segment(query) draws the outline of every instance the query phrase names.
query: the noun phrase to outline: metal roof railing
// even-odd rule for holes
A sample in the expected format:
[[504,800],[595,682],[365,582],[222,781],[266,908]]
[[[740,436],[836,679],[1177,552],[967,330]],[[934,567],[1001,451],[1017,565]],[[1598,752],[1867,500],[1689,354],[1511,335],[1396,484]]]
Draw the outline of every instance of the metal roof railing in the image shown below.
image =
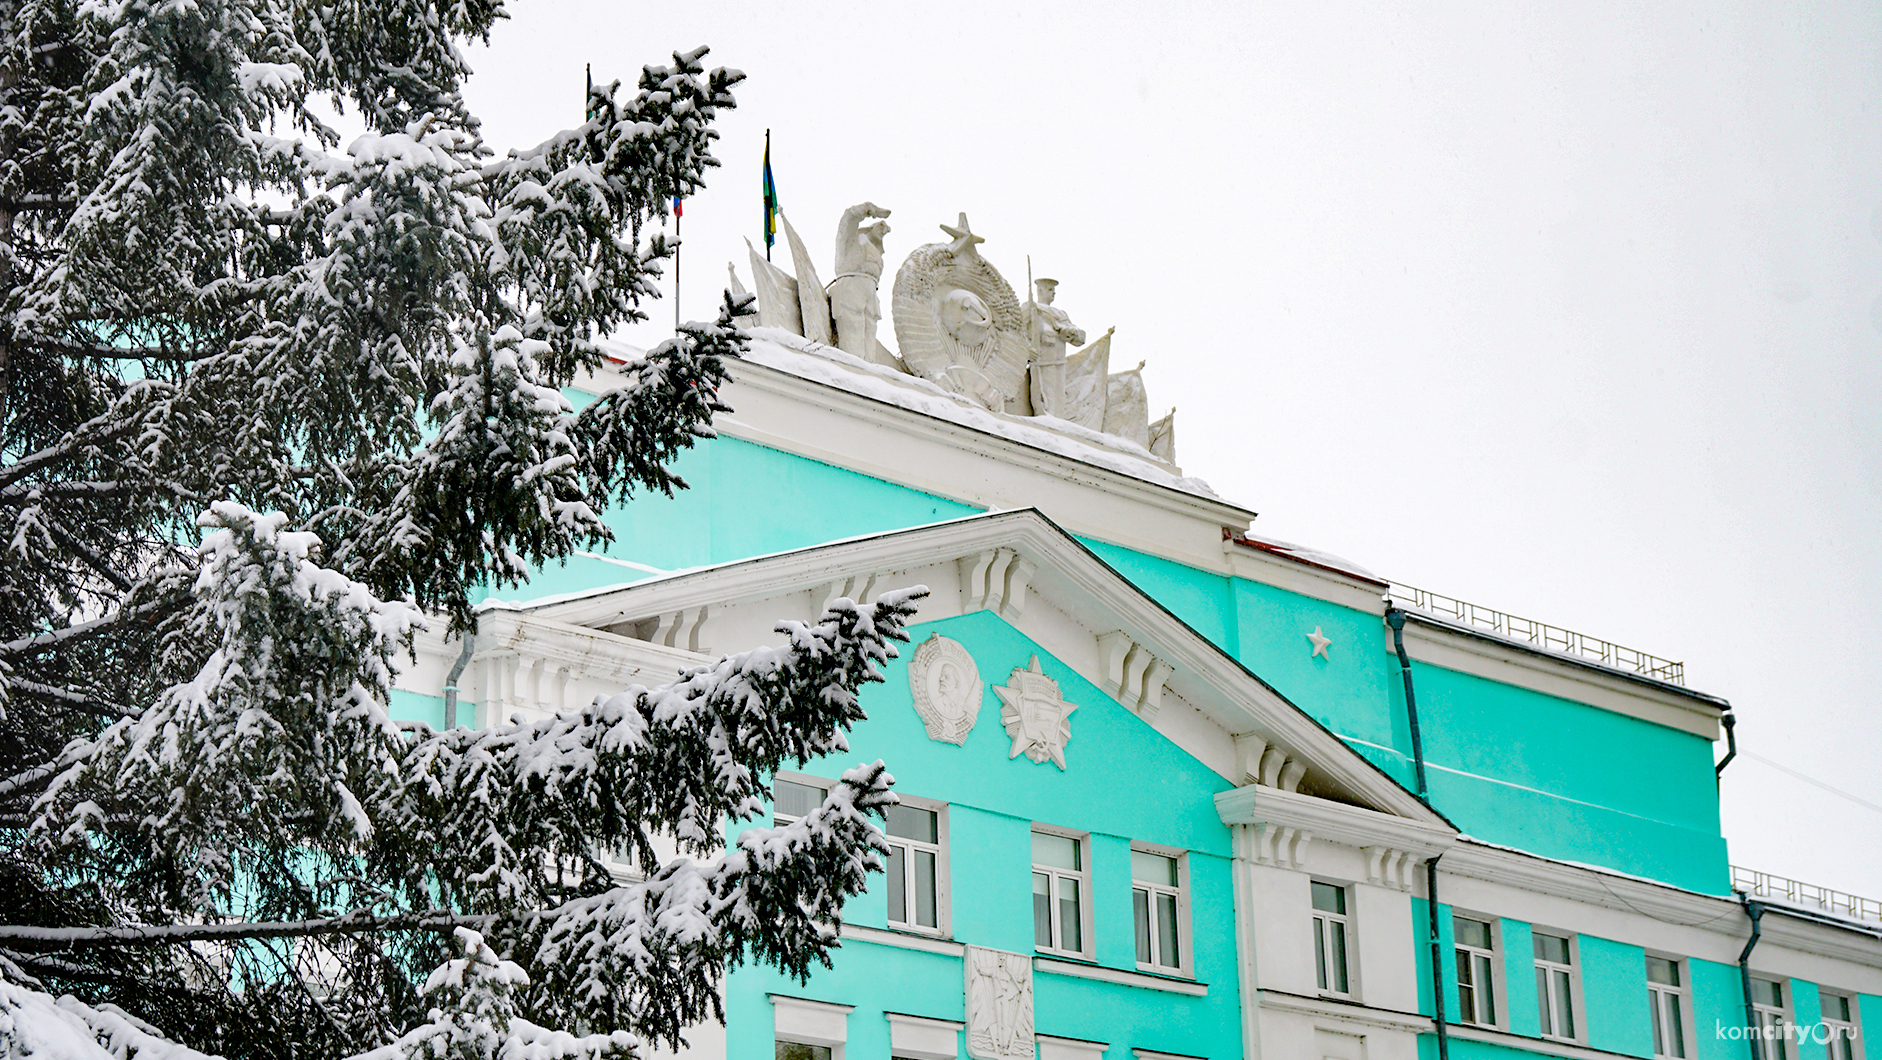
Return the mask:
[[1882,902],[1738,866],[1731,866],[1732,888],[1755,898],[1771,899],[1802,907],[1820,909],[1829,914],[1859,920],[1882,921]]
[[1631,672],[1679,686],[1685,685],[1684,664],[1668,660],[1631,648],[1531,619],[1523,618],[1394,581],[1390,588],[1392,599],[1399,604],[1549,650],[1587,659],[1612,668]]

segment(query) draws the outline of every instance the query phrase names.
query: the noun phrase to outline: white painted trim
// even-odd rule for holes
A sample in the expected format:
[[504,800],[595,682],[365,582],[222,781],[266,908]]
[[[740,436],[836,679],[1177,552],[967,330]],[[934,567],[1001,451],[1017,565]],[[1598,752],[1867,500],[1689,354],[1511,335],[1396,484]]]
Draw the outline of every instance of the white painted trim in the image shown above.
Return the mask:
[[1418,821],[1267,786],[1250,784],[1217,794],[1214,799],[1219,816],[1225,824],[1266,824],[1297,829],[1318,838],[1362,849],[1372,847],[1407,852],[1422,860],[1451,849],[1457,834],[1452,828],[1425,821]]
[[[1719,720],[1725,702],[1702,693],[1681,691],[1678,687],[1631,677],[1605,667],[1478,632],[1452,628],[1448,625],[1410,611],[1404,632],[1407,650],[1414,662],[1454,670],[1600,708],[1716,741],[1719,737]],[[1396,656],[1392,632],[1382,623],[1382,650]]]
[[1259,1006],[1264,1009],[1308,1016],[1317,1020],[1329,1020],[1379,1030],[1401,1033],[1434,1033],[1433,1019],[1421,1014],[1371,1007],[1357,1001],[1316,997],[1264,989],[1259,992]]
[[845,923],[840,928],[839,937],[843,939],[913,950],[960,958],[964,955],[964,944],[951,940]]
[[1383,616],[1385,591],[1390,587],[1382,581],[1345,574],[1305,560],[1293,558],[1223,538],[1222,549],[1231,575],[1365,613]]
[[959,1033],[964,1027],[963,1022],[920,1017],[886,1011],[884,1015],[890,1026],[890,1055],[908,1060],[955,1060],[959,1055]]
[[1447,1031],[1450,1037],[1489,1044],[1536,1054],[1580,1060],[1608,1060],[1615,1057],[1632,1056],[1552,1039],[1523,1036],[1472,1025],[1447,1023]]
[[847,1018],[855,1007],[772,993],[767,995],[774,1008],[774,1037],[798,1043],[828,1047],[840,1056],[847,1039]]
[[[1266,683],[1117,574],[1038,510],[1027,509],[963,518],[929,526],[883,533],[659,578],[541,605],[527,613],[581,626],[606,626],[707,603],[721,610],[857,575],[955,563],[991,550],[1007,548],[1037,566],[1027,592],[1092,629],[1091,658],[1060,658],[1101,688],[1105,675],[1089,671],[1097,661],[1097,636],[1118,630],[1173,668],[1165,687],[1231,736],[1259,731],[1266,744],[1311,767],[1316,778],[1347,798],[1408,818],[1434,823],[1440,820],[1428,808]],[[1032,619],[1023,613],[1009,618],[1023,632],[1033,627]]]
[[1100,1060],[1109,1047],[1108,1043],[1066,1038],[1040,1034],[1035,1034],[1035,1040],[1038,1046],[1038,1060]]
[[[978,507],[1008,509],[1043,504],[1075,531],[1222,574],[1228,569],[1219,547],[1221,526],[1246,529],[1256,513],[1232,503],[1153,482],[825,384],[746,360],[728,361],[731,379],[719,397],[735,411],[714,418],[714,429],[725,435],[803,456]],[[608,389],[624,380],[610,368],[575,384],[585,390]]]
[[1208,984],[1117,969],[1098,965],[1078,963],[1041,955],[1033,957],[1035,971],[1195,996],[1207,996]]
[[1133,1048],[1132,1053],[1136,1060],[1205,1060],[1207,1059],[1186,1054],[1177,1054],[1157,1051],[1141,1048]]

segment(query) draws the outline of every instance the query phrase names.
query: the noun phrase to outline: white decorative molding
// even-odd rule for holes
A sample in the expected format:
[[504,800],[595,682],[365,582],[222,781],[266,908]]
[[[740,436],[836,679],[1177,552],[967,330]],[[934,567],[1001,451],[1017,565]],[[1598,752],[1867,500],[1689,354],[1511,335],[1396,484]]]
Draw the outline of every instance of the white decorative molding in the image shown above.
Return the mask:
[[847,1019],[854,1006],[837,1004],[770,993],[768,998],[774,1006],[774,1029],[776,1037],[795,1042],[839,1049],[847,1042]]
[[1160,710],[1162,697],[1174,669],[1169,663],[1155,657],[1151,651],[1121,631],[1113,631],[1096,637],[1104,689],[1122,705],[1147,721],[1153,719]]
[[1311,831],[1295,827],[1262,822],[1247,825],[1238,830],[1238,834],[1245,837],[1240,854],[1256,863],[1302,872],[1306,866],[1306,858],[1312,838]]
[[894,1057],[909,1060],[955,1060],[959,1056],[958,1035],[965,1025],[958,1021],[942,1020],[885,1011],[885,1017],[890,1025],[890,1052]]
[[1333,642],[1330,638],[1324,637],[1322,626],[1316,625],[1313,631],[1305,635],[1312,645],[1311,657],[1322,657],[1330,659],[1328,649]]
[[701,630],[710,615],[710,605],[703,604],[660,616],[650,641],[666,647],[698,652],[708,652],[709,648],[701,642]]
[[[1434,1032],[1434,1020],[1422,1014],[1372,1007],[1356,1002],[1307,996],[1263,988],[1259,993],[1261,1009],[1308,1016],[1318,1021],[1328,1021],[1376,1030],[1413,1034]],[[1530,1047],[1536,1039],[1520,1038],[1524,1048]],[[1456,1024],[1446,1024],[1455,1034]]]
[[1046,973],[1199,997],[1208,995],[1208,985],[1194,981],[1134,972],[1097,965],[1060,960],[1037,955],[1033,960],[1036,971]]
[[1013,742],[1008,758],[1016,758],[1022,754],[1035,763],[1053,762],[1062,770],[1066,769],[1065,746],[1071,737],[1069,715],[1079,707],[1063,700],[1058,683],[1042,673],[1038,657],[1035,653],[1028,667],[1016,667],[1009,677],[1007,685],[993,687],[1003,704],[1001,720]]
[[[706,600],[730,623],[730,611],[763,602],[770,618],[777,599],[859,570],[906,571],[954,563],[959,557],[1008,548],[1040,565],[1028,595],[1048,592],[1051,610],[1075,618],[1087,630],[1125,630],[1173,667],[1166,690],[1229,735],[1257,732],[1311,768],[1315,791],[1417,820],[1438,821],[1435,813],[1221,650],[1144,595],[1039,511],[1027,509],[962,517],[936,525],[877,534],[530,604],[495,606],[483,613],[523,613],[585,626],[612,627],[628,618],[668,612]],[[1192,742],[1184,746],[1205,763],[1228,757]],[[1101,685],[1093,654],[1089,679]],[[1240,782],[1221,761],[1222,776]]]
[[1107,1043],[1042,1035],[1037,1035],[1038,1051],[1038,1060],[1100,1060],[1109,1047]]
[[842,939],[931,953],[958,958],[964,955],[964,945],[958,942],[905,932],[866,927],[846,922],[841,926],[839,934]]
[[865,605],[875,601],[877,577],[874,573],[855,575],[828,583],[824,586],[821,603],[814,621],[840,598],[847,598],[859,605]]
[[960,745],[976,723],[985,693],[974,659],[961,643],[936,633],[932,635],[916,649],[908,669],[909,682],[914,708],[923,720],[928,738]]
[[1413,852],[1384,846],[1370,846],[1361,849],[1366,858],[1367,878],[1369,883],[1408,892],[1412,889],[1413,876],[1412,869],[1419,859]]
[[1033,970],[1030,958],[1021,954],[969,946],[964,955],[968,1055],[976,1060],[1034,1060]]
[[1403,869],[1394,870],[1407,873],[1412,860],[1421,860],[1452,848],[1457,832],[1434,822],[1420,821],[1270,787],[1247,785],[1216,795],[1217,811],[1225,824],[1270,826],[1279,834],[1290,828],[1355,848],[1384,847],[1410,855]]
[[1235,771],[1240,785],[1262,785],[1296,793],[1307,772],[1305,764],[1256,733],[1244,733],[1234,737]]
[[997,548],[962,557],[958,562],[962,579],[962,613],[985,609],[1014,620],[1023,615],[1029,584],[1038,567],[1009,548]]

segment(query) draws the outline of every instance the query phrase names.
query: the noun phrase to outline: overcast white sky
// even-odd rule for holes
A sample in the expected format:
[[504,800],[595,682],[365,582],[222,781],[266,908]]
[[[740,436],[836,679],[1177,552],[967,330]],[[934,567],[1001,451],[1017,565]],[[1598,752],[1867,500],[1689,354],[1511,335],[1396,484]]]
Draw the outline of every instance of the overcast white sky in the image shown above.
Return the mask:
[[[767,127],[781,200],[828,278],[833,226],[842,207],[868,199],[892,210],[888,269],[965,210],[993,262],[1021,287],[1027,262],[1061,281],[1058,305],[1094,335],[1115,324],[1114,367],[1144,359],[1154,416],[1178,406],[1178,460],[1229,498],[1261,512],[1255,530],[1344,555],[1386,576],[1687,662],[1689,683],[1737,705],[1742,748],[1875,805],[1866,808],[1743,755],[1724,773],[1725,824],[1735,862],[1882,899],[1882,295],[1882,7],[1872,3],[1601,4],[1144,4],[601,3],[518,3],[487,49],[473,49],[470,98],[494,146],[527,146],[579,118],[584,68],[632,83],[641,65],[697,44],[750,75],[722,129],[724,170],[686,209],[682,310],[688,319],[710,316],[731,260],[759,233],[759,160]],[[621,337],[647,345],[670,333],[672,303],[650,306],[658,325]]]

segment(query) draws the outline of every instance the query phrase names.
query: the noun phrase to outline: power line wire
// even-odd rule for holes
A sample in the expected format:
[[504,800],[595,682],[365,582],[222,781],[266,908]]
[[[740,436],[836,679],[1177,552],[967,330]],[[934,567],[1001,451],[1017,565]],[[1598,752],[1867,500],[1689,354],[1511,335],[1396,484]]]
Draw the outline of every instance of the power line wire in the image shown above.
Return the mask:
[[1882,806],[1840,789],[1754,752],[1741,750],[1740,753],[1788,775],[1846,799],[1878,813],[1882,813]]

